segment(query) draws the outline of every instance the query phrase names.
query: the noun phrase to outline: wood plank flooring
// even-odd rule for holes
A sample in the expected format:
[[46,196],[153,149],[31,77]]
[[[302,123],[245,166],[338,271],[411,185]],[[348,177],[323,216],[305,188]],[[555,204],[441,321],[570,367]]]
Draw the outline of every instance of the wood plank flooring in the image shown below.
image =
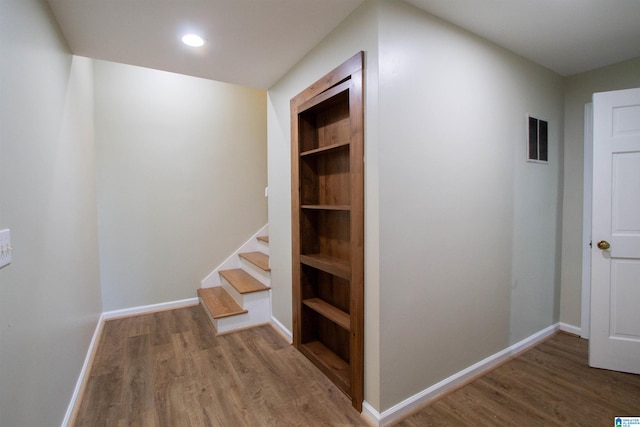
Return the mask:
[[511,360],[471,383],[435,402],[396,425],[405,427],[422,426],[486,426],[507,425],[530,426],[614,426],[614,416],[640,416],[640,375],[635,375],[597,369],[588,368],[588,341],[560,332],[534,348]]
[[351,401],[302,355],[268,325],[217,337],[201,306],[187,308],[107,321],[100,342],[74,426],[295,426],[367,426],[360,414],[351,407]]
[[[288,344],[269,325],[217,337],[200,306],[108,321],[105,326],[74,426],[366,426],[366,422],[351,406],[350,400],[301,354]],[[640,416],[640,376],[589,368],[587,364],[587,341],[561,333],[399,422],[397,426],[612,426],[614,416]]]

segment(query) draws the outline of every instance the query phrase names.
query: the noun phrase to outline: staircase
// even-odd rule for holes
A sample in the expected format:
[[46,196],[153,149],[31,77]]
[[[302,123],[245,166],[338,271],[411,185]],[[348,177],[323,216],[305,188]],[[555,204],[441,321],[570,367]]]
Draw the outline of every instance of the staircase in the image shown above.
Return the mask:
[[268,236],[260,235],[254,240],[258,244],[248,242],[242,248],[254,250],[239,251],[203,281],[202,288],[198,289],[198,295],[200,302],[216,330],[220,334],[268,323],[271,317],[270,284],[270,272],[268,250]]

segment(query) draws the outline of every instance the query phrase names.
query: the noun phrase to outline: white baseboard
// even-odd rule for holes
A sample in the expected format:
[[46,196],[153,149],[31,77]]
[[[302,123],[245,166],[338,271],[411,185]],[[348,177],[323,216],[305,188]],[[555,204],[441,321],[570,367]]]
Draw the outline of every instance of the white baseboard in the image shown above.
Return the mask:
[[221,286],[220,278],[218,272],[222,270],[237,268],[240,266],[240,260],[238,254],[243,252],[260,251],[264,252],[264,245],[257,241],[257,237],[268,234],[268,224],[266,224],[226,259],[201,281],[201,288]]
[[375,408],[366,401],[363,401],[362,408],[362,415],[369,424],[373,426],[381,426],[381,420],[382,416]]
[[560,326],[556,323],[501,351],[492,355],[477,363],[410,397],[390,408],[380,413],[367,402],[363,402],[363,415],[375,426],[387,426],[410,414],[410,413],[436,399],[445,393],[461,386],[479,376],[491,370],[508,359],[538,344],[558,330]]
[[292,332],[287,329],[282,323],[275,318],[272,315],[270,320],[271,324],[277,332],[279,332],[288,342],[290,345],[293,341]]
[[580,327],[565,323],[561,322],[559,324],[559,329],[562,331],[579,336],[582,336],[582,330]]
[[199,304],[199,299],[195,297],[186,299],[162,303],[143,306],[129,308],[105,312],[102,315],[105,320],[115,319],[121,317],[125,317],[142,314],[146,314],[155,312],[168,310],[192,306]]
[[103,329],[104,321],[103,315],[100,315],[87,351],[84,362],[77,380],[76,385],[62,423],[62,427],[68,427],[73,420],[76,403],[84,390],[86,384],[87,374],[94,358],[98,343],[99,338]]

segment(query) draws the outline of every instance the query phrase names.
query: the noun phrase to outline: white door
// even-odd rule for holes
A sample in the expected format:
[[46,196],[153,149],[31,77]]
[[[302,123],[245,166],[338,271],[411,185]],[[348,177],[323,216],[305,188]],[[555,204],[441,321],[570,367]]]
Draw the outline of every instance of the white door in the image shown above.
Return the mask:
[[589,351],[589,365],[596,367],[640,374],[640,89],[634,89],[593,94],[593,183],[591,301],[591,317]]

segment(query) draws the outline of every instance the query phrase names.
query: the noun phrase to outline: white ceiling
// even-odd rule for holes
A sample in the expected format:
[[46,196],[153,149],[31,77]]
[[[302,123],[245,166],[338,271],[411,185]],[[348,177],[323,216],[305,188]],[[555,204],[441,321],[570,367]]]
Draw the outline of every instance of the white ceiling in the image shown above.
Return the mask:
[[579,73],[640,56],[640,0],[405,0],[416,6],[485,38],[565,76]]
[[[48,0],[73,54],[158,69],[266,89],[275,83],[312,48],[365,0]],[[563,75],[570,75],[640,56],[640,0],[405,0],[416,6],[479,35]],[[195,49],[182,45],[179,38],[187,31],[199,32],[208,41],[204,48]]]
[[[266,89],[276,82],[347,16],[365,0],[47,0],[73,53],[77,55],[152,68],[248,86]],[[180,39],[185,32],[197,32],[208,41],[203,48],[195,49],[183,45]]]

